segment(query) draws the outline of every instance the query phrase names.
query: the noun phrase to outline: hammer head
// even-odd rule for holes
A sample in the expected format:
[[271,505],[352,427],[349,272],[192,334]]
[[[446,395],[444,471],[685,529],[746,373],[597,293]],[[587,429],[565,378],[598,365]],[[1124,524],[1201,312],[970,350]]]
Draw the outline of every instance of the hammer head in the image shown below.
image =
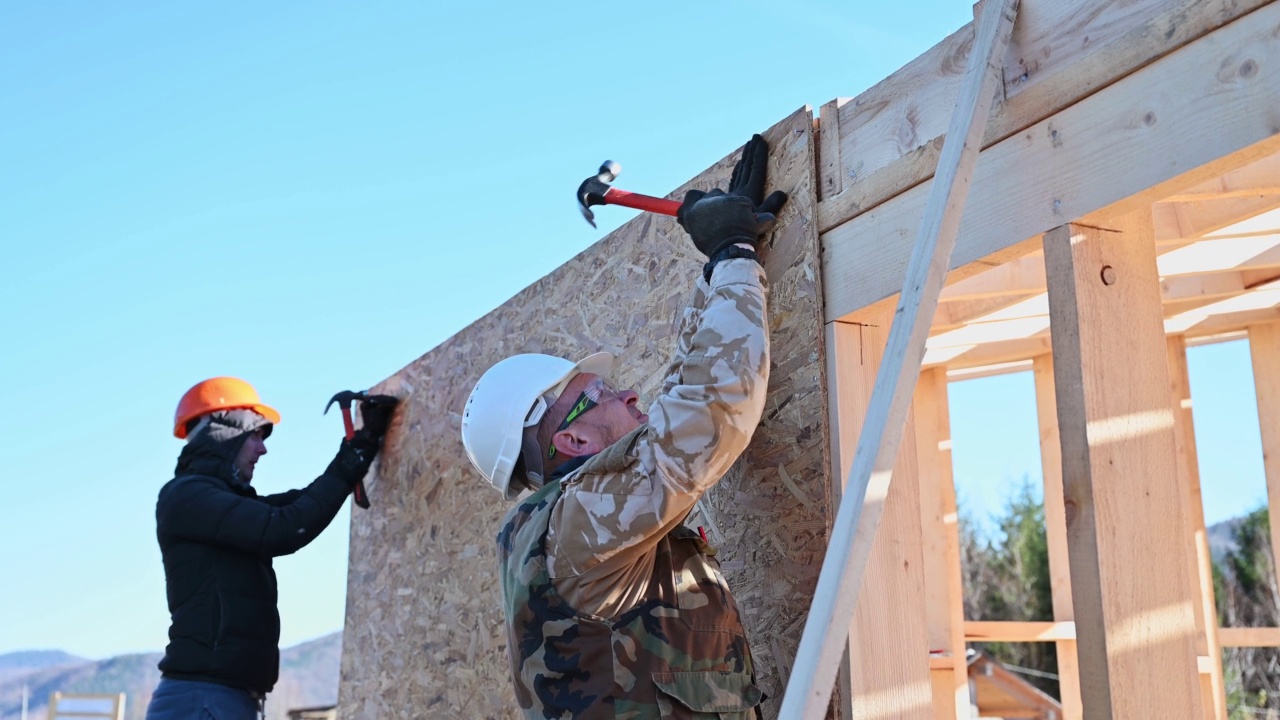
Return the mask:
[[355,391],[345,390],[337,393],[329,400],[325,407],[324,413],[325,415],[333,404],[337,403],[342,410],[349,410],[353,401],[361,399],[367,395],[362,391]]
[[600,167],[597,174],[589,177],[579,186],[577,193],[579,208],[584,218],[592,227],[596,227],[593,213],[589,207],[606,204],[605,195],[609,189],[609,185],[621,172],[621,165],[612,161],[606,160]]

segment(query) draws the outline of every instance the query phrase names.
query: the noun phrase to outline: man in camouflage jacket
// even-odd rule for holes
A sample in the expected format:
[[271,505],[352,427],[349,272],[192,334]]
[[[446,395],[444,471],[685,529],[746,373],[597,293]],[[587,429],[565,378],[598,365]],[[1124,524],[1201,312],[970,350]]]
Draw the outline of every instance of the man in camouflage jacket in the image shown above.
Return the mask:
[[763,411],[769,367],[764,274],[755,252],[761,221],[779,210],[787,198],[780,191],[763,200],[768,147],[758,134],[746,145],[726,193],[690,191],[682,204],[678,220],[709,259],[683,319],[675,357],[648,415],[639,410],[636,392],[615,390],[604,380],[613,359],[603,352],[576,363],[544,355],[519,355],[499,362],[480,379],[467,402],[461,434],[469,456],[478,469],[510,499],[525,489],[533,490],[508,513],[498,537],[504,605],[517,702],[528,718],[754,718],[761,699],[739,611],[707,543],[682,523],[702,495],[721,478],[747,446]]

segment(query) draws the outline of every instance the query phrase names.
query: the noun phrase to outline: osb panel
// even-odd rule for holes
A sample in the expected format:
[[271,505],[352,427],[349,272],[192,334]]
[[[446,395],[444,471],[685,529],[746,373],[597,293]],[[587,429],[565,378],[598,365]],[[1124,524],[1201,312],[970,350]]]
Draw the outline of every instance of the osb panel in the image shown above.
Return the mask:
[[[671,356],[678,321],[703,260],[673,220],[646,214],[633,220],[384,382],[378,389],[406,399],[369,486],[374,508],[352,514],[348,595],[339,715],[349,720],[437,717],[517,718],[507,662],[494,538],[507,506],[468,464],[459,440],[460,410],[478,374],[498,360],[516,352],[544,352],[571,357],[606,349],[621,358],[612,380],[638,391],[645,405],[652,400]],[[743,460],[703,501],[709,516],[690,518],[689,525],[707,525],[743,611],[763,688],[771,697],[765,715],[775,717],[826,546],[829,457],[815,207],[813,114],[805,107],[769,130],[771,187],[791,193],[765,258],[768,277],[773,365],[766,414]],[[678,191],[726,185],[736,152]]]

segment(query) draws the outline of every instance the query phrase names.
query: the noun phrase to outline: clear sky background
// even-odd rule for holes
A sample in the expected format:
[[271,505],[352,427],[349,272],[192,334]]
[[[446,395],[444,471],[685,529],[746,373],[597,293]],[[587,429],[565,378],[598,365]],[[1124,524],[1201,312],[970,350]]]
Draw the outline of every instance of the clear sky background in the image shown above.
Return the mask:
[[[0,420],[5,496],[0,510],[0,651],[55,647],[93,658],[163,648],[168,621],[153,512],[156,491],[170,476],[181,443],[170,436],[175,401],[194,382],[220,373],[245,377],[284,415],[254,480],[264,493],[301,486],[322,470],[339,443],[341,419],[320,413],[332,392],[372,386],[634,216],[623,208],[601,210],[599,231],[582,222],[571,194],[606,157],[624,164],[623,187],[662,195],[795,109],[862,91],[970,20],[970,2],[852,3],[825,0],[619,3],[49,2],[5,5],[0,20],[0,371],[8,387]],[[1024,478],[1040,479],[1030,375],[958,383],[951,389],[957,479],[969,513],[982,522]],[[1256,508],[1264,493],[1246,347],[1193,349],[1191,365],[1209,522]],[[285,646],[342,628],[349,510],[315,544],[278,561]]]

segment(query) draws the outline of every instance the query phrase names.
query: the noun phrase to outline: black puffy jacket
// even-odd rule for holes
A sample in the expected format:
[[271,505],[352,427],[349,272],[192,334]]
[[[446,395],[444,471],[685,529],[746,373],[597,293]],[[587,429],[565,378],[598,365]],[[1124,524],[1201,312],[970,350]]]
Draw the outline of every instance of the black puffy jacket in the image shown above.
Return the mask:
[[159,668],[166,677],[212,682],[265,694],[271,690],[278,678],[280,621],[277,609],[277,584],[271,558],[292,553],[314,540],[336,516],[356,480],[362,477],[368,465],[345,445],[325,472],[304,489],[260,497],[249,484],[239,479],[233,463],[249,432],[266,424],[265,419],[247,410],[214,412],[210,423],[188,442],[180,457],[174,479],[161,488],[156,506],[157,534],[165,569],[168,605],[171,616],[169,642]]

